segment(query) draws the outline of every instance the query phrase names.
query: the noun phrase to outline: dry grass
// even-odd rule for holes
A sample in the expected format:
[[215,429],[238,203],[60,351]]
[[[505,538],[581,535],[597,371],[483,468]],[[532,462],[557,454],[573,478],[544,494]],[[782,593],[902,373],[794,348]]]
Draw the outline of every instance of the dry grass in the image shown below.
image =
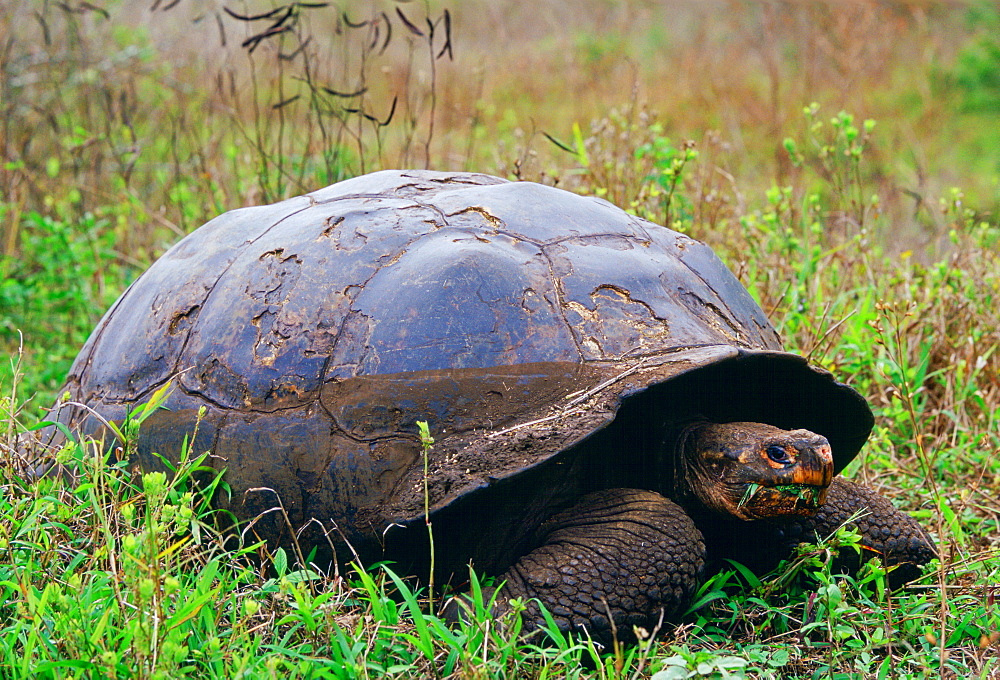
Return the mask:
[[[573,162],[538,133],[568,138],[572,124],[601,127],[614,109],[637,124],[639,114],[663,126],[671,138],[712,145],[712,163],[739,179],[742,193],[760,192],[773,181],[795,184],[798,176],[780,145],[781,138],[802,129],[801,106],[815,100],[828,112],[844,110],[879,121],[880,148],[874,151],[875,185],[895,226],[917,245],[938,238],[943,222],[933,198],[958,185],[987,210],[996,205],[995,158],[973,153],[982,131],[961,124],[944,74],[974,29],[966,26],[963,3],[893,2],[721,2],[620,3],[547,1],[524,6],[470,1],[454,11],[454,59],[429,59],[426,38],[409,33],[396,16],[397,3],[375,2],[346,14],[349,21],[375,20],[377,25],[352,29],[332,10],[300,10],[291,31],[260,41],[252,55],[240,43],[265,29],[269,21],[238,21],[214,4],[159,6],[134,3],[111,9],[111,19],[81,4],[73,13],[59,5],[0,5],[0,23],[9,39],[4,55],[3,154],[9,166],[0,175],[9,204],[36,206],[71,184],[80,194],[76,210],[127,202],[139,216],[120,230],[122,250],[146,260],[164,243],[219,210],[274,199],[374,167],[429,166],[445,169],[485,169],[590,189],[612,175],[582,185],[566,172]],[[394,95],[400,99],[394,121],[376,136],[371,122],[342,110],[356,107],[384,121]],[[423,14],[439,20],[445,3],[427,9],[414,4],[405,8],[423,28]],[[331,97],[316,87],[347,93],[368,89],[358,98]],[[332,164],[321,162],[333,147],[345,155]],[[387,50],[381,54],[387,22],[395,26]],[[432,96],[439,101],[430,133]],[[432,52],[444,46],[441,26]],[[251,5],[233,11],[254,15]],[[635,200],[622,189],[621,203]]]

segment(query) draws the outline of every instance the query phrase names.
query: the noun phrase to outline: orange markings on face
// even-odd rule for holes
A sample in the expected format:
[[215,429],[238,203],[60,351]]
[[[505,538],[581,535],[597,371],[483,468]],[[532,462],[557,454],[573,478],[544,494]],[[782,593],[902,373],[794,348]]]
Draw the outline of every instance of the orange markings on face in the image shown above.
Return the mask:
[[790,483],[817,486],[827,486],[830,482],[830,473],[825,467],[819,469],[802,467],[794,471],[789,479]]

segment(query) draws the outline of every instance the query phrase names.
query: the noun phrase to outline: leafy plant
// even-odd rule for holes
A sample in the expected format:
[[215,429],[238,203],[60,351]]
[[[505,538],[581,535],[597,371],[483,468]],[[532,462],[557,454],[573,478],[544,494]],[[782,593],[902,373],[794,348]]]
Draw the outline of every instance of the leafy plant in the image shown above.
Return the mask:
[[[27,332],[26,357],[39,367],[27,375],[22,388],[29,396],[39,392],[43,397],[39,406],[47,406],[47,398],[64,379],[74,354],[88,336],[97,320],[135,270],[122,265],[114,255],[115,234],[107,229],[108,221],[89,214],[75,223],[42,215],[36,212],[21,214],[21,223],[10,225],[20,231],[20,256],[0,256],[0,269],[4,274],[0,287],[0,343],[7,348],[16,347],[21,343],[21,333]],[[8,362],[0,362],[0,377],[9,385],[12,376]]]
[[[693,141],[686,141],[677,148],[673,146],[668,138],[658,135],[652,142],[639,146],[635,152],[637,159],[648,159],[652,165],[652,171],[647,177],[647,181],[654,185],[650,190],[650,198],[661,199],[665,225],[677,230],[685,230],[685,224],[690,224],[693,217],[691,202],[678,192],[687,165],[697,159],[698,154]],[[658,133],[659,129],[655,125],[650,128],[651,132]]]

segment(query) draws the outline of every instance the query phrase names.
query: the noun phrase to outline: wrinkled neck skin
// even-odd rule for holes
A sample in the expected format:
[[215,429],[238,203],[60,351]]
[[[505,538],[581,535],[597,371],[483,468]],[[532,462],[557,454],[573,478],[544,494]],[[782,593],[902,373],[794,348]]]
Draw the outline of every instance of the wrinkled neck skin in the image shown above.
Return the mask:
[[806,430],[785,430],[761,423],[723,423],[698,422],[685,427],[678,439],[676,489],[677,500],[691,511],[707,510],[714,514],[746,521],[760,519],[813,515],[823,503],[833,475],[832,451],[826,438]]

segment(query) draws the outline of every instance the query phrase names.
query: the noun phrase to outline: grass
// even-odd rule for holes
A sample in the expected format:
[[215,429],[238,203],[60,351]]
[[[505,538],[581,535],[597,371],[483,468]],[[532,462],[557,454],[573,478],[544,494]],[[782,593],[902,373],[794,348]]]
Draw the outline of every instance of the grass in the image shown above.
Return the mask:
[[[231,14],[196,16],[183,4],[25,5],[0,1],[0,33],[10,36],[0,54],[0,183],[0,345],[9,360],[1,362],[0,677],[404,677],[809,678],[998,677],[1000,488],[1000,221],[996,8],[988,3],[673,3],[665,7],[552,0],[502,11],[490,3],[364,3],[347,15],[320,7],[233,5]],[[756,296],[788,345],[866,394],[878,417],[872,440],[846,473],[888,494],[933,532],[941,560],[907,591],[890,592],[877,565],[849,578],[830,570],[833,547],[857,540],[844,531],[761,578],[734,564],[704,584],[685,619],[635,647],[604,651],[553,632],[548,643],[523,635],[515,617],[497,622],[479,600],[474,616],[454,629],[427,611],[427,592],[414,592],[387,567],[326,573],[262,546],[225,544],[192,477],[204,452],[192,451],[172,474],[134,476],[86,441],[50,454],[78,471],[75,479],[25,481],[23,433],[40,421],[86,335],[121,290],[169,244],[221,211],[293,195],[363,171],[405,165],[468,169],[545,182],[594,194],[708,242]]]

